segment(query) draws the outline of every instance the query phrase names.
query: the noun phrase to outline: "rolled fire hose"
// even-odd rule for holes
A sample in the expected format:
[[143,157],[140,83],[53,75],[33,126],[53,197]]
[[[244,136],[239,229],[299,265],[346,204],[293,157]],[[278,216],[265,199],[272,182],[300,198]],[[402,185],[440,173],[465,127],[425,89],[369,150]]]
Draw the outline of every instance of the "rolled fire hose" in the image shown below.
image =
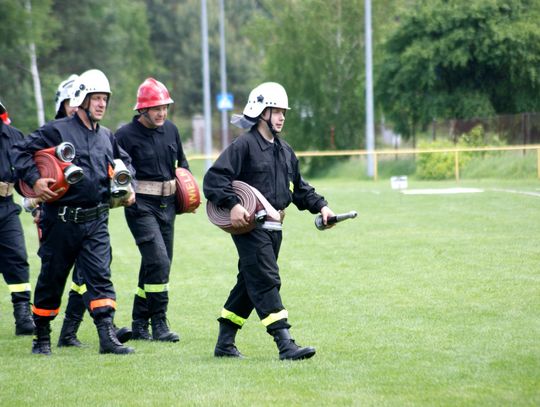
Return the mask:
[[232,184],[234,192],[238,197],[242,206],[246,209],[250,216],[250,221],[247,226],[240,228],[233,227],[230,221],[230,210],[216,205],[210,201],[207,201],[206,211],[210,222],[227,232],[233,234],[242,234],[247,233],[255,229],[258,223],[264,228],[272,230],[281,230],[282,227],[280,214],[257,189],[242,181],[233,181]]
[[[53,184],[49,186],[50,190],[57,192],[57,196],[46,201],[53,202],[61,198],[67,192],[70,184],[74,184],[82,179],[83,173],[81,168],[71,163],[75,155],[75,151],[74,146],[70,143],[65,142],[57,146],[38,151],[34,155],[34,160],[40,174],[40,178],[51,178],[55,180]],[[20,179],[20,188],[24,196],[31,198],[37,197],[32,187]]]
[[181,167],[180,167],[175,170],[176,196],[176,214],[189,213],[193,213],[199,206],[201,202],[200,195],[200,191],[197,183],[191,172]]

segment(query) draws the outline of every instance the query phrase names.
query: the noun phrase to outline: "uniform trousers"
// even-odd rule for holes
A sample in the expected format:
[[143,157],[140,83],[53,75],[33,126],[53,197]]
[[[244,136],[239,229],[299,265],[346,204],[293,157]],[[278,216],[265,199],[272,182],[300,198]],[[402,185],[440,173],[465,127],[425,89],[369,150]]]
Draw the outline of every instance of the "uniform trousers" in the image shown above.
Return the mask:
[[23,231],[19,216],[21,208],[13,202],[13,196],[0,197],[0,270],[6,283],[10,288],[13,303],[20,302],[28,302],[30,299],[29,276],[29,265],[27,261],[27,254]]
[[87,291],[85,295],[90,313],[94,319],[114,316],[116,296],[111,279],[111,255],[110,238],[108,230],[108,212],[103,213],[96,219],[81,223],[77,223],[70,221],[65,222],[58,218],[58,208],[44,205],[43,215],[40,221],[40,226],[42,230],[42,242],[38,253],[42,261],[41,269],[36,285],[34,296],[34,308],[41,310],[51,310],[50,315],[38,315],[34,312],[36,323],[40,318],[46,320],[56,317],[69,273],[73,265],[86,285]]
[[[271,231],[258,227],[249,233],[231,236],[239,254],[237,281],[224,305],[225,309],[245,319],[249,317],[251,311],[255,309],[259,317],[263,322],[269,315],[278,313],[284,310],[280,294],[281,282],[277,261],[282,240],[282,231]],[[291,328],[286,318],[282,318],[266,326],[268,331],[276,329]]]
[[173,254],[175,213],[175,196],[159,197],[137,194],[136,203],[125,209],[126,220],[140,252],[141,256],[141,262],[138,279],[138,289],[135,299],[132,315],[133,320],[145,319],[166,314],[169,300],[168,287],[171,265]]

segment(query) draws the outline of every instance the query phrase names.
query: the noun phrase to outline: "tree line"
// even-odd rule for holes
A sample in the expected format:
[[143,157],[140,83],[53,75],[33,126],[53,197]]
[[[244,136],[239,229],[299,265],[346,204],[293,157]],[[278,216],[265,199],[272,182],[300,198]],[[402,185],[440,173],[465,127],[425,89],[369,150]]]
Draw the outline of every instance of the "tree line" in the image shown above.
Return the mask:
[[[435,119],[462,118],[540,110],[540,0],[372,0],[375,97],[377,115],[405,137],[412,137]],[[3,0],[0,16],[0,98],[7,106],[14,124],[27,134],[38,126],[30,65],[29,44],[35,45],[46,119],[54,118],[54,94],[59,83],[70,75],[94,68],[101,69],[109,78],[113,92],[110,108],[104,124],[112,129],[131,119],[138,85],[148,76],[153,76],[166,84],[175,102],[172,116],[186,138],[190,135],[191,116],[202,112],[201,0],[85,0],[76,2],[65,0]],[[288,139],[297,149],[347,149],[364,147],[364,0],[224,0],[228,91],[235,96],[235,112],[240,112],[251,88],[263,81],[282,82],[289,94],[291,107],[285,132]],[[219,115],[215,107],[215,99],[220,90],[219,63],[219,5],[217,0],[207,0],[212,103],[214,133],[219,141]]]

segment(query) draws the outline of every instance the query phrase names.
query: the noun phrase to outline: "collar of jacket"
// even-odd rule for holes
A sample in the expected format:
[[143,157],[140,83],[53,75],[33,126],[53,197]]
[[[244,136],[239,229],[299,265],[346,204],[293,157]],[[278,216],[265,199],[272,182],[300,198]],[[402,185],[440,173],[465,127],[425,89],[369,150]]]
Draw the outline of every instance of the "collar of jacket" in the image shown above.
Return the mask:
[[253,128],[250,132],[257,141],[260,147],[263,151],[274,147],[272,146],[277,145],[280,150],[282,146],[278,136],[274,137],[274,141],[272,142],[269,141],[265,139],[263,135],[255,128]]
[[157,133],[161,135],[164,134],[164,130],[165,124],[168,121],[166,120],[163,125],[153,129],[145,126],[138,120],[140,116],[140,114],[133,116],[133,122],[138,130],[143,134],[149,136],[151,136]]
[[[77,113],[72,116],[72,117],[69,118],[65,117],[69,120],[74,120],[82,127],[88,131],[92,131],[96,133],[98,133],[100,128],[100,126],[99,122],[94,123],[95,127],[95,129],[93,130],[89,129],[82,120]],[[59,119],[57,120],[61,120],[63,119]]]

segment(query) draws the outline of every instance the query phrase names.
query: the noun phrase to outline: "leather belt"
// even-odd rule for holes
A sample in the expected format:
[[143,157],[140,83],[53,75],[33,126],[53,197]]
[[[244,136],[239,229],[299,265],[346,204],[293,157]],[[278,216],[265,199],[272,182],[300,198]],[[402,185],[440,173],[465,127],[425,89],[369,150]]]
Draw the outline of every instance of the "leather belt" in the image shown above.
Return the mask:
[[102,203],[95,207],[89,208],[72,207],[64,206],[58,208],[58,216],[63,222],[67,222],[82,223],[92,221],[97,219],[103,214],[109,211],[109,204]]
[[12,195],[13,193],[14,184],[13,183],[5,182],[0,181],[0,197],[7,197]]
[[172,195],[176,193],[176,183],[175,179],[161,182],[153,181],[136,180],[136,193],[141,194],[151,195],[158,196],[168,196]]

